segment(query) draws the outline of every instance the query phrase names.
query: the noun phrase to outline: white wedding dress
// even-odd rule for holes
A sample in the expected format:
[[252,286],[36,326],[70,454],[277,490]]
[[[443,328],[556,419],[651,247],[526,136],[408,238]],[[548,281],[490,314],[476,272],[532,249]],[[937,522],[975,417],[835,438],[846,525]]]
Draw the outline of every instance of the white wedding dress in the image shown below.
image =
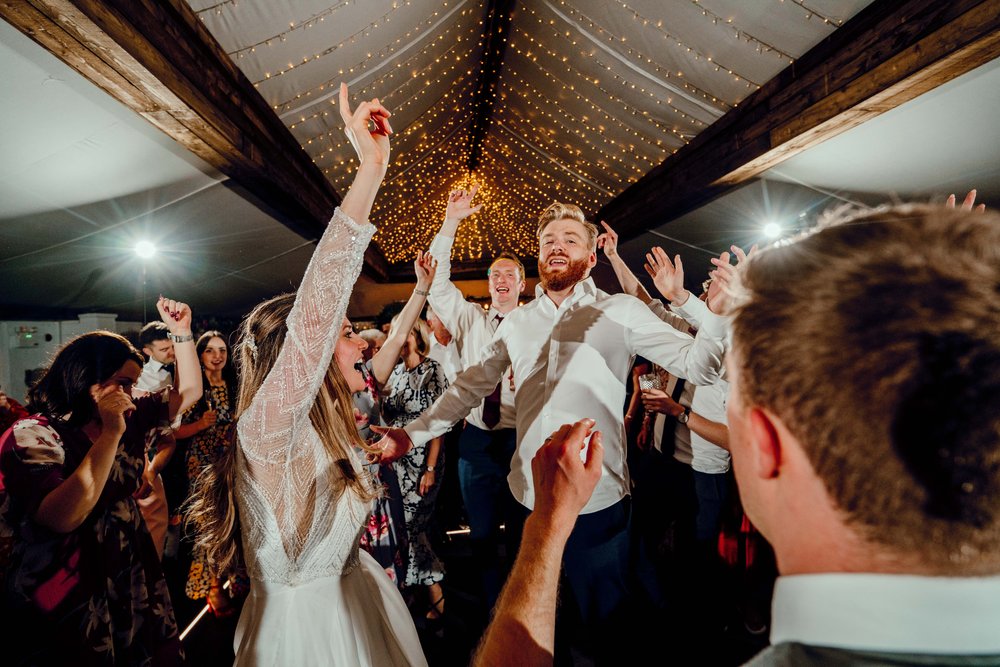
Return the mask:
[[[248,409],[239,420],[236,482],[235,489],[241,525],[244,559],[253,584],[239,621],[235,639],[236,665],[335,666],[373,667],[427,665],[414,625],[397,587],[371,556],[359,549],[359,538],[372,507],[345,487],[340,469],[326,453],[308,415],[331,361],[351,292],[375,227],[369,224],[358,225],[338,209],[314,252],[288,318],[286,338],[276,362]],[[352,449],[352,465],[360,471],[363,463]]]

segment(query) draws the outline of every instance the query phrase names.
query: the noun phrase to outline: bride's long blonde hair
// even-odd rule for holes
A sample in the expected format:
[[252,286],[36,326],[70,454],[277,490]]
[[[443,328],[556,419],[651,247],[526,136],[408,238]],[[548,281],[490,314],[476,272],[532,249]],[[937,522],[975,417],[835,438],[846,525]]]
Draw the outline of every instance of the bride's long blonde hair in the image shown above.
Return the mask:
[[[195,529],[195,547],[205,553],[210,568],[216,576],[226,576],[242,564],[239,518],[234,493],[237,442],[233,423],[229,445],[217,461],[206,467],[198,477],[186,513],[186,519]],[[336,362],[332,360],[309,415],[312,424],[328,454],[341,470],[345,484],[344,490],[349,490],[365,500],[371,499],[375,494],[369,481],[357,472],[351,461],[350,447],[368,448],[356,428],[351,391]],[[285,339],[287,328],[286,322],[294,302],[295,293],[281,295],[260,303],[244,320],[235,349],[240,374],[236,412],[236,422],[248,407],[276,361]]]

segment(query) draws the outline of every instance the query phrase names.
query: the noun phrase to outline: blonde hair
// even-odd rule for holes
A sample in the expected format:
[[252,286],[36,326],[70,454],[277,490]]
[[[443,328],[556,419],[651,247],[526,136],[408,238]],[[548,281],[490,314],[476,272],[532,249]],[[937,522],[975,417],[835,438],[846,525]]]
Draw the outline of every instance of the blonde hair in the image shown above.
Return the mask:
[[[429,326],[424,319],[418,318],[411,329],[415,336],[417,346],[416,351],[421,357],[425,357],[429,354],[431,347],[431,334]],[[396,329],[400,317],[400,313],[392,318],[390,325],[392,330]]]
[[799,441],[816,472],[848,523],[868,541],[933,573],[967,576],[1000,572],[1000,334],[1000,217],[919,205],[874,210],[828,222],[821,230],[787,245],[767,249],[751,257],[742,269],[743,301],[735,310],[733,336],[738,388],[745,404],[773,410]]
[[543,211],[539,217],[536,237],[540,240],[544,230],[550,223],[557,220],[570,219],[580,222],[586,230],[588,237],[590,251],[596,250],[596,242],[598,234],[597,226],[591,222],[587,221],[582,210],[577,205],[554,202]]
[[[216,462],[206,467],[196,480],[190,503],[186,511],[187,521],[196,528],[195,547],[204,551],[213,574],[221,576],[231,573],[242,564],[239,518],[234,490],[236,454],[235,422],[229,446]],[[345,484],[343,488],[367,501],[376,495],[368,480],[356,471],[351,461],[350,447],[369,449],[358,433],[355,423],[351,391],[335,360],[331,361],[309,414],[310,420],[326,451],[342,472]],[[237,421],[250,404],[272,368],[284,343],[287,327],[286,322],[294,302],[295,294],[285,294],[258,304],[244,320],[236,348],[240,373],[236,414]]]

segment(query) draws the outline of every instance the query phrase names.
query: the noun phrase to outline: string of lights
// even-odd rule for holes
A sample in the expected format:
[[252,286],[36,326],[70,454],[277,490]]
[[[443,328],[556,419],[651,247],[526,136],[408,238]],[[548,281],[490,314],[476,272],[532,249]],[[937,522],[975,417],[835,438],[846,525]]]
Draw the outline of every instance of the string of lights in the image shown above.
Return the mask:
[[[712,20],[713,25],[721,25],[733,31],[736,38],[749,43],[756,44],[758,53],[773,53],[791,64],[795,62],[794,58],[788,53],[748,32],[733,25],[734,19],[730,17],[726,18],[714,12],[701,4],[701,0],[690,0],[700,11],[702,15]],[[636,20],[640,20],[635,12],[624,1],[616,0],[623,8],[632,13]],[[648,21],[643,23],[648,26]]]
[[[611,102],[617,103],[621,109],[637,117],[643,118],[656,127],[662,132],[675,135],[686,143],[688,138],[676,125],[672,127],[653,116],[649,111],[635,107],[619,96],[602,86],[599,79],[589,79],[576,68],[566,64],[566,60],[557,53],[550,50],[528,33],[516,30],[530,42],[535,49],[555,58],[565,72],[595,87]],[[562,87],[573,90],[575,86],[568,86],[545,67],[537,62],[537,55],[533,55],[530,50],[526,51],[521,50],[516,42],[512,41],[507,46],[531,62],[548,78]],[[693,135],[694,131],[687,133]]]
[[[683,53],[690,54],[694,60],[703,60],[713,65],[716,72],[724,71],[737,80],[745,83],[748,88],[756,89],[760,87],[759,83],[741,74],[717,61],[711,56],[704,53],[695,47],[685,43],[674,34],[663,28],[663,21],[651,20],[636,11],[626,7],[636,20],[643,21],[643,25],[651,28],[658,32],[664,40],[683,50]],[[560,4],[565,6],[567,10],[580,16],[585,20],[589,22],[596,28],[600,27],[590,18],[566,4],[564,0],[559,0]],[[604,33],[611,34],[610,32],[602,29]]]
[[[451,11],[434,26],[401,47],[402,36],[390,44],[374,52],[368,52],[363,60],[351,66],[338,68],[332,77],[275,105],[276,110],[284,117],[298,113],[304,108],[336,97],[339,84],[346,75],[359,74],[352,83],[357,83],[362,73],[388,67],[398,55],[404,53],[415,44],[418,43],[450,17]],[[448,26],[443,32],[436,35],[414,57],[438,47],[439,43],[446,41],[454,28],[461,27],[456,24]],[[462,10],[459,22],[464,18],[474,16],[472,10]],[[467,29],[467,33],[478,32],[473,24]],[[457,42],[466,38],[465,34],[460,33],[456,37]],[[299,107],[290,110],[291,106],[302,101]],[[323,93],[319,98],[310,100],[315,94]],[[397,63],[396,68],[401,67],[402,63]],[[376,63],[370,67],[371,62]]]
[[[242,53],[255,52],[256,48],[263,46],[271,46],[275,41],[284,42],[293,32],[309,29],[331,17],[340,9],[352,3],[354,0],[344,0],[319,12],[302,21],[289,23],[289,28],[253,43],[226,53],[230,56],[243,57]],[[398,8],[394,1],[392,9]],[[409,0],[404,3],[409,6]]]
[[[517,96],[518,101],[526,105],[534,112],[546,118],[554,126],[562,130],[567,136],[572,135],[594,151],[624,167],[631,165],[631,172],[642,175],[645,171],[634,162],[644,161],[647,170],[659,163],[654,157],[638,154],[635,145],[620,143],[608,135],[603,128],[598,131],[585,131],[581,129],[585,124],[571,114],[562,109],[555,103],[542,96],[541,100],[542,104],[537,104],[530,96],[514,87],[509,87],[501,94],[504,100],[508,94]],[[589,138],[596,137],[606,145],[614,147],[621,155],[606,153]],[[506,104],[503,111],[513,113],[520,118],[521,114]],[[563,120],[570,122],[568,126]],[[555,113],[548,110],[553,109]]]
[[[653,136],[648,132],[640,132],[629,126],[616,116],[612,115],[595,103],[586,98],[578,91],[573,88],[562,85],[560,92],[564,94],[571,94],[578,100],[586,104],[596,113],[601,115],[607,123],[615,125],[620,129],[644,144],[654,143],[658,147],[664,147],[664,139],[678,142],[677,147],[685,143],[683,139],[674,135],[666,135],[662,138]],[[514,79],[518,86],[527,90],[540,99],[545,99],[561,111],[561,106],[531,84],[518,74],[517,68],[511,68],[507,74]],[[604,133],[603,127],[590,125],[585,119],[581,119],[583,126],[593,133]],[[631,114],[635,118],[647,121],[645,117]],[[555,83],[561,83],[552,76],[551,80]],[[532,62],[537,68],[542,69],[536,62]]]
[[[644,16],[633,9],[629,9],[635,19],[642,22],[643,26],[649,27],[659,33],[663,40],[676,46],[695,60],[703,60],[713,66],[716,72],[724,71],[736,80],[744,83],[747,88],[758,89],[760,84],[728,67],[694,47],[687,44],[671,32],[663,28],[663,21],[655,21]],[[566,5],[565,0],[559,0],[561,4]],[[584,18],[588,21],[593,21],[588,17]],[[595,29],[599,26],[594,22]],[[736,106],[736,102],[733,102],[732,106]],[[679,71],[678,76],[683,76]],[[578,12],[582,16],[586,16]],[[573,10],[567,6],[568,9]]]
[[[547,0],[543,0],[543,4],[564,23],[574,28],[577,33],[636,74],[669,92],[672,96],[677,96],[707,113],[709,117],[706,122],[691,113],[691,117],[703,123],[710,123],[723,115],[724,111],[716,104],[710,104],[696,96],[690,95],[683,89],[664,79],[672,78],[671,72],[659,66],[654,60],[625,44],[626,39],[606,30],[599,24],[588,16],[561,2],[566,14]],[[609,45],[618,45],[640,61],[644,60],[664,78],[657,77],[622,54],[619,50]],[[580,24],[582,20],[606,38],[607,45]],[[671,103],[672,99],[668,97],[668,103],[683,116],[687,115]],[[598,60],[605,69],[614,74],[611,66]],[[635,88],[625,77],[621,77],[622,82]],[[550,19],[550,24],[555,30],[555,22]],[[569,37],[568,30],[564,36]]]
[[[593,51],[588,52],[567,32],[561,31],[554,26],[552,21],[547,21],[529,9],[528,11],[534,16],[539,24],[551,30],[552,35],[580,49],[579,53],[583,57],[591,59],[594,63],[609,74],[613,79],[626,88],[639,91],[651,99],[658,106],[666,106],[675,113],[683,120],[702,127],[708,126],[706,122],[689,114],[675,105],[671,96],[664,97],[658,92],[652,91],[624,76],[620,75],[614,67],[598,57]],[[563,63],[567,63],[569,59],[546,46],[541,40],[518,28],[517,32],[528,39],[538,49],[543,50],[552,57]],[[710,107],[713,111],[712,122],[724,112],[714,107]],[[676,92],[676,88],[657,80],[658,84],[663,88]],[[595,78],[594,83],[599,85],[599,79]],[[631,69],[642,69],[635,66]],[[576,70],[578,74],[583,75]]]
[[[269,71],[265,72],[263,78],[256,79],[252,82],[256,87],[267,80],[282,76],[308,64],[316,62],[336,52],[347,44],[354,44],[360,36],[367,37],[374,28],[387,22],[387,18],[404,5],[397,4],[397,6],[344,39],[315,53],[303,56],[299,62],[288,62],[286,66],[273,73]],[[419,22],[402,37],[396,40],[394,44],[409,38],[435,22],[442,10],[435,10],[425,19]],[[388,45],[378,52],[383,57],[389,55],[385,51],[392,52],[392,45]],[[467,0],[460,0],[459,4],[451,10],[450,15],[466,4]],[[448,8],[449,0],[445,0],[442,4],[444,8]],[[368,58],[376,57],[376,54],[369,53]],[[248,52],[254,52],[256,48],[251,48]]]
[[[841,19],[829,17],[808,6],[804,0],[791,0],[791,2],[802,8],[806,13],[807,20],[811,20],[815,16],[823,20],[825,24],[839,26],[843,25],[843,20]],[[779,0],[782,4],[785,0]]]
[[[600,169],[610,181],[617,182],[645,172],[635,165],[637,155],[627,150],[616,147],[618,154],[607,152],[593,144],[582,130],[567,127],[553,116],[541,109],[537,112],[549,118],[551,124],[540,125],[537,119],[528,118],[517,111],[515,106],[506,105],[496,120],[515,130],[522,127],[528,128],[518,132],[523,136],[529,136],[536,144],[549,146],[548,153],[563,155],[565,160],[569,160],[576,170],[585,173],[591,166]],[[591,159],[583,156],[583,148],[588,148],[602,157]],[[520,100],[535,108],[520,92],[511,91]],[[654,166],[652,160],[647,160],[648,167]]]

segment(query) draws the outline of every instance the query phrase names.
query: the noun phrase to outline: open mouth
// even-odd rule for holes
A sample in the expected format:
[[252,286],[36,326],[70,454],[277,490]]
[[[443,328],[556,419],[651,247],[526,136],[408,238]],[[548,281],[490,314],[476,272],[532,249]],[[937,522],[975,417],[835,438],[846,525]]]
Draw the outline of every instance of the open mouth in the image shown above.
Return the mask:
[[564,267],[568,265],[568,259],[562,256],[551,258],[548,262],[548,267]]
[[508,287],[502,286],[496,286],[495,291],[499,294],[506,294],[510,291]]

